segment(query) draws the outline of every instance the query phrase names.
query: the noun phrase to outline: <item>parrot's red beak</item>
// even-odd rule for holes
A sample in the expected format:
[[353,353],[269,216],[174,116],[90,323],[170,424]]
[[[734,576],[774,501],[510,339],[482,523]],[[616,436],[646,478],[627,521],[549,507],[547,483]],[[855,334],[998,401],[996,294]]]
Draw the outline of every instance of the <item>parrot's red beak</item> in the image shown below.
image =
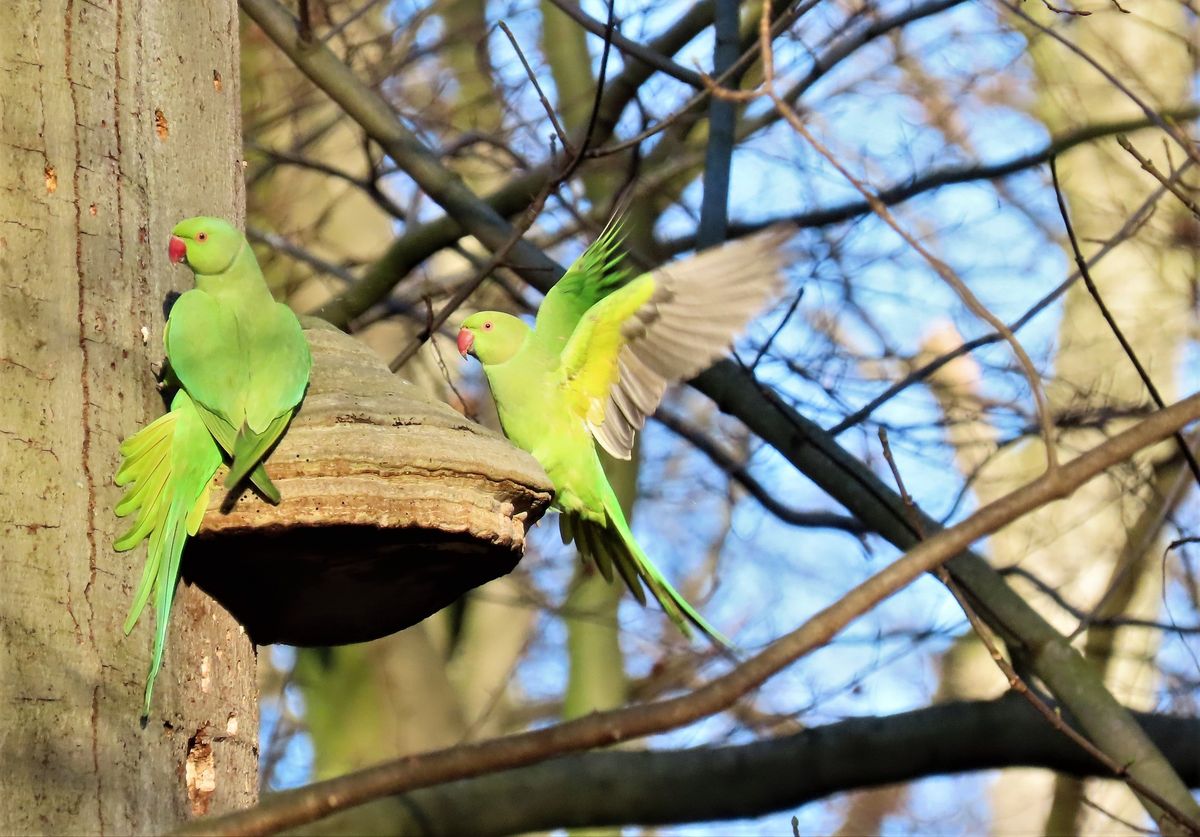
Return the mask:
[[176,236],[171,236],[169,242],[169,247],[168,249],[170,261],[174,264],[178,264],[186,259],[186,246],[183,240]]
[[472,352],[474,341],[474,336],[472,332],[464,328],[457,334],[457,347],[461,356],[465,357]]

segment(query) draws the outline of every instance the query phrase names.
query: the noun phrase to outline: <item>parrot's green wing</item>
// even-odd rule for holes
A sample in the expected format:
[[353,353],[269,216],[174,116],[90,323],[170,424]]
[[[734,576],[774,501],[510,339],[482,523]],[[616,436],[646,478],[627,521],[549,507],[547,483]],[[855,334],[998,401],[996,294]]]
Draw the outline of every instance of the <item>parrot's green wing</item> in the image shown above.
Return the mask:
[[154,681],[160,670],[184,542],[197,531],[208,505],[210,483],[223,457],[186,391],[180,390],[172,400],[171,411],[126,440],[119,448],[124,459],[115,479],[117,485],[130,485],[115,511],[118,516],[135,515],[132,527],[113,543],[116,551],[129,551],[149,535],[150,540],[144,571],[123,629],[127,635],[132,631],[153,592],[156,603],[156,628],[152,661],[147,679],[142,718],[148,717]]
[[[210,410],[198,401],[194,403],[209,431],[228,456],[233,457],[238,431],[224,417]],[[282,498],[279,491],[267,474],[264,465],[260,460],[250,474],[250,480],[271,503],[278,504]]]
[[585,421],[594,433],[604,423],[609,395],[619,377],[619,356],[626,343],[627,326],[654,295],[656,282],[651,274],[645,274],[604,297],[585,312],[580,319],[560,355],[560,384],[574,413]]
[[613,219],[594,242],[579,256],[546,295],[537,313],[534,332],[534,339],[545,343],[554,354],[561,352],[573,333],[578,322],[591,307],[619,287],[629,277],[629,271],[621,266],[623,255],[619,248],[624,236],[620,217]]
[[256,466],[284,432],[307,387],[311,368],[310,350],[296,315],[283,303],[274,303],[268,307],[254,313],[254,323],[244,323],[242,328],[243,346],[250,360],[250,379],[245,401],[245,420],[239,431],[235,444],[231,469],[224,480],[227,487],[234,487]]
[[164,342],[171,369],[192,398],[222,416],[231,424],[240,427],[245,413],[245,394],[249,385],[249,365],[242,351],[238,322],[232,308],[219,303],[215,297],[198,289],[192,289],[181,295],[172,308],[164,334]]
[[[637,277],[618,290],[610,290],[581,315],[561,353],[564,384],[576,412],[586,420],[597,442],[615,458],[629,459],[635,434],[657,407],[668,384],[693,377],[729,349],[733,337],[780,287],[784,257],[782,246],[792,230],[776,227],[754,236],[711,249]],[[612,258],[606,255],[590,261],[607,264]]]
[[174,306],[165,334],[168,358],[182,385],[204,409],[205,424],[233,460],[224,485],[234,487],[248,474],[270,500],[277,502],[280,494],[260,467],[262,457],[283,433],[306,388],[312,359],[298,319],[285,305],[272,302],[253,313],[253,322],[240,322],[232,306],[222,305],[211,295],[195,289],[182,295]]

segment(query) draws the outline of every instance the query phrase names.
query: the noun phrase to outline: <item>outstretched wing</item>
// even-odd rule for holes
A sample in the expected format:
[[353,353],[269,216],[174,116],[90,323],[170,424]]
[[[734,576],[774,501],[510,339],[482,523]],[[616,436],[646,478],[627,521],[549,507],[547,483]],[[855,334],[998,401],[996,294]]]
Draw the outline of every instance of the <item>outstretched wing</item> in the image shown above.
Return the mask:
[[[760,234],[717,247],[643,275],[595,305],[581,319],[563,355],[563,367],[571,386],[572,402],[602,447],[614,457],[628,460],[636,433],[657,407],[668,384],[693,377],[727,351],[735,335],[782,285],[783,246],[792,229],[775,227]],[[614,333],[610,321],[615,318],[618,323]]]
[[619,375],[619,356],[626,342],[625,330],[631,322],[637,322],[636,315],[654,298],[656,287],[653,274],[644,274],[628,284],[604,297],[585,312],[578,322],[560,357],[560,382],[572,410],[586,422],[594,435],[606,419],[606,405]]
[[619,249],[624,237],[621,217],[615,215],[598,238],[577,258],[544,298],[536,317],[533,339],[546,346],[553,355],[561,353],[584,315],[598,302],[620,287],[629,276],[629,271],[621,265],[624,254]]

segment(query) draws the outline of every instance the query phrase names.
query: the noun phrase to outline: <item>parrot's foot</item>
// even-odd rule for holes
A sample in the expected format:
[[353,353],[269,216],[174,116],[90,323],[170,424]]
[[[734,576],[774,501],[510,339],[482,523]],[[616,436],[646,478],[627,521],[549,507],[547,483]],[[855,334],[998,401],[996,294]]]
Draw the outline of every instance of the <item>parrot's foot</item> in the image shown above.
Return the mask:
[[150,363],[150,368],[156,383],[156,389],[160,392],[164,392],[168,387],[167,377],[166,373],[167,369],[165,361],[155,361]]

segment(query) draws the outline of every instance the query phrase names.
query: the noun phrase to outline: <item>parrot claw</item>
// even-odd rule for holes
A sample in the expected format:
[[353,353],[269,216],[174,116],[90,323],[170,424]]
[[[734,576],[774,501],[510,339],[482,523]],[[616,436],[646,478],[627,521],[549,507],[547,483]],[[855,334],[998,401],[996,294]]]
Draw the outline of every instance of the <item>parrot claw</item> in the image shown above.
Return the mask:
[[150,368],[156,380],[161,383],[163,381],[165,365],[163,361],[158,361],[150,362]]

